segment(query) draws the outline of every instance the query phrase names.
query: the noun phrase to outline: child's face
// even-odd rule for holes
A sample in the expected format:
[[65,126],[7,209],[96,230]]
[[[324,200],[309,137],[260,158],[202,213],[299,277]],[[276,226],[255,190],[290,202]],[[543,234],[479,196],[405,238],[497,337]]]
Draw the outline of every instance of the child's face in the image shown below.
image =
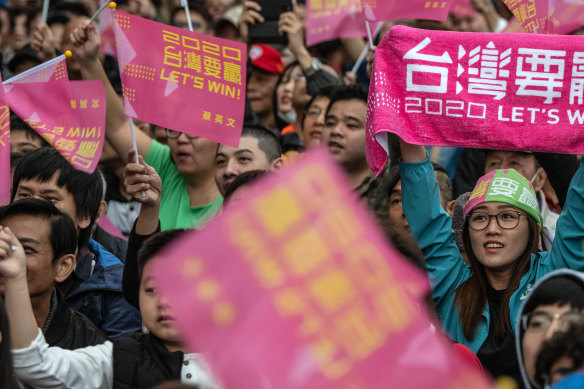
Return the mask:
[[139,303],[143,321],[148,330],[162,340],[170,351],[176,351],[173,349],[180,349],[180,340],[176,322],[170,310],[166,297],[162,295],[155,282],[153,275],[153,261],[149,261],[145,266],[143,270],[140,288]]

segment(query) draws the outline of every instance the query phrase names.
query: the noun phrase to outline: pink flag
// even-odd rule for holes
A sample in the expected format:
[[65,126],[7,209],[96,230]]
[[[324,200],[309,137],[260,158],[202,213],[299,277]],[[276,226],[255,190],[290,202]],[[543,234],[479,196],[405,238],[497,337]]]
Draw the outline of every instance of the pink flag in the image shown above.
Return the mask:
[[45,83],[19,83],[5,86],[6,95],[11,109],[55,148],[77,169],[90,173],[94,171],[99,161],[104,140],[105,128],[105,111],[106,105],[104,88],[100,81],[75,81],[73,82]]
[[68,76],[66,62],[66,57],[64,54],[45,62],[13,77],[3,82],[4,85],[19,83],[25,83],[29,82],[38,83],[60,81],[68,81]]
[[123,88],[125,112],[127,116],[232,146],[237,146],[240,137],[243,121],[246,75],[246,46],[241,43],[192,32],[121,12],[115,10],[115,30],[118,58]]
[[9,202],[10,196],[10,116],[9,107],[7,106],[6,97],[3,90],[0,90],[0,206]]
[[227,206],[226,211],[205,229],[187,234],[169,246],[155,265],[156,281],[167,297],[185,340],[192,350],[202,352],[225,388],[321,389],[326,388],[487,388],[483,380],[452,352],[451,347],[438,328],[432,326],[428,313],[420,305],[429,287],[427,279],[387,243],[357,199],[340,170],[324,151],[315,151],[285,170],[249,188],[245,202]]
[[551,33],[558,34],[568,34],[584,27],[584,0],[556,0],[549,5],[553,7],[550,10],[550,21],[548,25]]
[[420,145],[470,147],[497,149],[542,151],[580,154],[584,153],[584,134],[581,130],[584,120],[584,54],[581,37],[519,34],[464,33],[420,30],[397,26],[391,29],[377,49],[369,95],[367,129],[367,153],[369,164],[378,175],[387,160],[387,132],[395,133],[407,142]]
[[307,0],[306,11],[306,42],[307,46],[311,46],[321,42],[340,38],[363,37],[367,36],[365,21],[362,11],[360,0]]
[[[113,20],[113,13],[107,10],[104,11],[106,12],[102,12],[99,17],[99,28],[101,40],[100,51],[108,55],[115,57],[117,56]],[[101,0],[99,5],[103,6],[104,4],[109,2],[109,0]]]
[[449,12],[453,14],[459,18],[474,18],[477,13],[471,4],[470,0],[452,0],[451,4],[451,8]]
[[528,33],[551,33],[552,24],[548,25],[549,21],[549,4],[548,0],[503,0],[503,2],[522,26],[524,31]]
[[411,0],[407,1],[397,0],[361,0],[365,17],[368,21],[380,21],[404,19],[421,19],[442,21],[446,20],[450,9],[452,0]]

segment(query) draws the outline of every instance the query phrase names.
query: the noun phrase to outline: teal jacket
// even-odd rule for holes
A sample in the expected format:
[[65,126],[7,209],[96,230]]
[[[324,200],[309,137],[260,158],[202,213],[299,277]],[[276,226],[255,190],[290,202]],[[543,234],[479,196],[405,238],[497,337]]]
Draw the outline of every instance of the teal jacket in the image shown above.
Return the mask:
[[[432,284],[436,311],[446,332],[457,342],[466,345],[476,354],[488,336],[490,317],[488,302],[472,341],[464,337],[458,318],[458,311],[454,304],[455,293],[458,286],[471,276],[470,266],[464,262],[455,243],[451,217],[441,207],[439,189],[430,160],[426,158],[422,163],[407,163],[400,161],[403,209],[412,233],[417,240],[425,256],[428,271]],[[563,211],[557,222],[556,233],[551,252],[542,252],[532,255],[530,268],[521,280],[519,287],[510,298],[510,320],[516,332],[516,318],[521,304],[537,280],[551,271],[562,268],[568,268],[580,271],[584,270],[583,242],[584,234],[584,179],[583,158],[579,168],[572,180]]]

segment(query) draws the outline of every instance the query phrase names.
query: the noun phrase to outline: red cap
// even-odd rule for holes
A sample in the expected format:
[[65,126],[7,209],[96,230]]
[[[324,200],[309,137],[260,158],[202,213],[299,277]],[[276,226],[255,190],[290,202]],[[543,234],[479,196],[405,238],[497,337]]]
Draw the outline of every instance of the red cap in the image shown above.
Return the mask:
[[252,65],[261,69],[268,72],[276,74],[281,74],[284,68],[284,65],[282,61],[280,52],[272,47],[268,45],[262,44],[253,44],[249,52],[249,56],[251,60]]

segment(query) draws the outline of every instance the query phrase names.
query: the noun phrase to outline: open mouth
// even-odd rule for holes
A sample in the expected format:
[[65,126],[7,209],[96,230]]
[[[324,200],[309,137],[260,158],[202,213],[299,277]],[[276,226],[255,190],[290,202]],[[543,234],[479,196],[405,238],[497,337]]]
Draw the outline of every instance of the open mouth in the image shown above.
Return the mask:
[[499,242],[489,241],[484,244],[484,248],[489,252],[494,252],[498,250],[503,248],[504,246],[503,244]]
[[344,147],[340,144],[334,141],[329,141],[328,144],[328,148],[329,150],[334,152],[335,151],[339,151],[344,149]]

